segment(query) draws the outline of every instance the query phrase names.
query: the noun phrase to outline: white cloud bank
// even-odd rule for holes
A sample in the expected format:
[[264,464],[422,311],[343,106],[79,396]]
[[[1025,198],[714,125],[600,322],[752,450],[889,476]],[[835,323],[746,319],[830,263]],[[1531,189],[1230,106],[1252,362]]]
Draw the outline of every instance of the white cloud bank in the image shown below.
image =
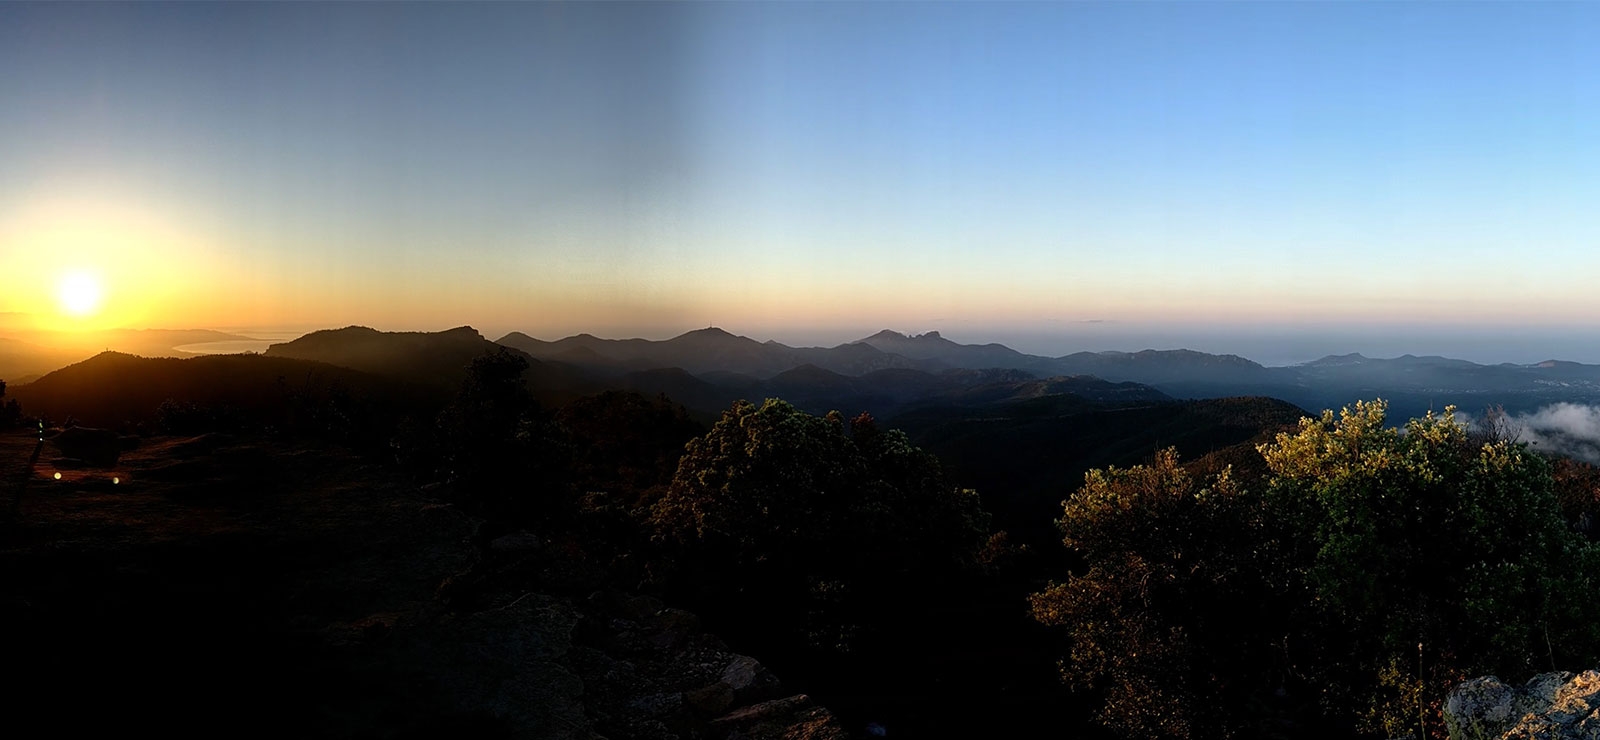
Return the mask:
[[[1530,444],[1538,451],[1567,456],[1594,464],[1600,464],[1600,406],[1562,402],[1546,406],[1534,412],[1511,415],[1505,419],[1506,431],[1512,439]],[[1474,418],[1470,422],[1475,429],[1483,427],[1484,419]]]

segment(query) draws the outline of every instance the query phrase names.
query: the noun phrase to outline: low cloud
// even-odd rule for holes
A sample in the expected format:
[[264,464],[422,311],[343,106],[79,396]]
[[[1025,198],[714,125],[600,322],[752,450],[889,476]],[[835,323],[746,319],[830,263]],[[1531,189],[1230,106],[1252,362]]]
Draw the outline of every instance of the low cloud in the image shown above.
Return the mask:
[[[1514,440],[1530,444],[1536,450],[1553,454],[1563,455],[1594,464],[1600,464],[1600,406],[1564,402],[1550,405],[1533,412],[1507,416],[1503,421],[1503,434]],[[1472,419],[1472,427],[1482,429],[1484,419]]]

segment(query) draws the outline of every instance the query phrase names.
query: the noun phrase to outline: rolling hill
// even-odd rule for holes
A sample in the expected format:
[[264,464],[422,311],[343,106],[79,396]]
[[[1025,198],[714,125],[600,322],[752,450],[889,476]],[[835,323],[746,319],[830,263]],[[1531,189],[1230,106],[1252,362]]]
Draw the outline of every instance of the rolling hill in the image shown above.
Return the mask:
[[291,358],[256,355],[216,355],[187,358],[147,358],[106,351],[87,360],[53,371],[35,381],[8,389],[30,414],[42,415],[58,422],[71,418],[89,426],[113,426],[154,421],[163,402],[170,401],[212,408],[224,408],[264,418],[275,418],[299,405],[325,404],[332,392],[373,399],[394,407],[408,407],[438,395],[419,386],[327,364]]

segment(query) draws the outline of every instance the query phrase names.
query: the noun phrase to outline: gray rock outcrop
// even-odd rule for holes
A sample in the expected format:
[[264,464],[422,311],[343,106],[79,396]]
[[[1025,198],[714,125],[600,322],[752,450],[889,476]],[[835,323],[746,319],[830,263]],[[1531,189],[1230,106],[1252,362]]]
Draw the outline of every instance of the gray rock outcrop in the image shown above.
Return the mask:
[[1460,684],[1447,696],[1444,716],[1452,740],[1600,740],[1600,671],[1589,670],[1581,673],[1557,672],[1537,675],[1520,688],[1509,687],[1494,676],[1478,678]]

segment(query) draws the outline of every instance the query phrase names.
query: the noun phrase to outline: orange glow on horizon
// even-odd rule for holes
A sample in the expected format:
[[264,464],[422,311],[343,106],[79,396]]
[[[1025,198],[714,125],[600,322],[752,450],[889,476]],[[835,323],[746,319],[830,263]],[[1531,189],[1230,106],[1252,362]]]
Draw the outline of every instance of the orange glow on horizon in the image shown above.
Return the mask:
[[0,208],[0,242],[9,246],[7,270],[0,277],[0,312],[23,317],[33,330],[77,333],[146,325],[194,315],[196,286],[207,286],[226,279],[218,273],[207,235],[196,231],[181,208],[171,208],[149,198],[87,186],[75,187],[63,182],[61,186]]

